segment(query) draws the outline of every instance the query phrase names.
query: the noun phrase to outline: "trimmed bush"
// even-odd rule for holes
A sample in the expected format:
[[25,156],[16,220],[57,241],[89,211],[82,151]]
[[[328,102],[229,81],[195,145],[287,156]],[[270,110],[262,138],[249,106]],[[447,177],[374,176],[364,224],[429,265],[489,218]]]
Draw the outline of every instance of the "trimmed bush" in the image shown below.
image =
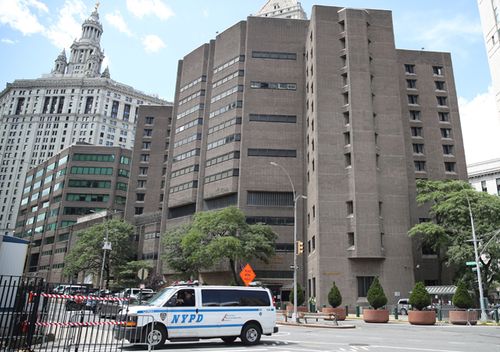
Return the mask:
[[[297,306],[300,306],[304,303],[305,299],[305,295],[303,290],[300,284],[298,282],[297,285]],[[294,302],[294,295],[293,288],[292,290],[289,297],[290,302],[293,306]]]
[[330,290],[328,294],[328,301],[330,305],[334,308],[335,308],[341,305],[342,301],[342,297],[340,292],[338,288],[335,283],[334,281],[332,287]]
[[386,305],[387,303],[387,298],[381,285],[378,279],[378,277],[376,277],[373,281],[367,293],[367,299],[370,305],[374,309],[378,309]]
[[414,309],[418,310],[423,310],[423,309],[431,304],[431,297],[429,293],[427,291],[423,282],[417,282],[413,290],[410,295],[409,300],[409,305],[410,303]]
[[452,301],[453,305],[459,308],[463,309],[467,309],[472,308],[474,304],[473,300],[468,291],[465,283],[461,280],[457,283],[457,288],[455,293],[453,296]]

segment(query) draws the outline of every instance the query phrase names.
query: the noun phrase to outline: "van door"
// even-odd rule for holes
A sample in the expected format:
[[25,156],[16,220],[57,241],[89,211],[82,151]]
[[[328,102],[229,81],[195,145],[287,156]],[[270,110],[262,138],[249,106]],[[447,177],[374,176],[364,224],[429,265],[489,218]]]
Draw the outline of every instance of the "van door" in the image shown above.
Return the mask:
[[165,319],[164,321],[167,326],[169,338],[193,337],[195,338],[199,336],[199,331],[198,327],[203,319],[203,315],[200,315],[197,303],[199,299],[199,295],[193,287],[188,289],[180,289],[173,295],[165,305],[168,308],[165,313],[160,313],[160,319]]

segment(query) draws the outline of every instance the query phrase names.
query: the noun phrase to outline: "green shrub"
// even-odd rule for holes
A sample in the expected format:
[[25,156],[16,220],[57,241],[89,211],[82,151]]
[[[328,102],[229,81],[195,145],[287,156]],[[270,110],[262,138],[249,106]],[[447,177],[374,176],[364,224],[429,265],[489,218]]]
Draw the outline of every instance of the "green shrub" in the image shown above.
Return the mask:
[[429,293],[427,291],[423,282],[417,282],[413,290],[410,295],[409,300],[409,304],[414,308],[418,310],[423,310],[423,309],[431,304],[431,297]]
[[376,277],[373,281],[367,293],[367,299],[371,307],[375,308],[373,309],[378,309],[386,305],[387,301],[387,298],[381,285],[378,279],[378,277]]
[[342,301],[342,297],[340,292],[338,288],[335,283],[334,281],[332,287],[330,290],[328,294],[328,301],[330,305],[334,308],[335,308],[341,305]]
[[454,295],[453,296],[452,301],[453,305],[459,308],[463,309],[467,309],[472,308],[474,304],[473,300],[468,291],[465,283],[461,279],[458,283],[456,291]]
[[[303,290],[300,284],[298,282],[297,285],[297,306],[300,306],[304,303],[305,299],[305,295]],[[293,306],[294,302],[294,295],[293,288],[292,290],[289,297],[290,302]]]

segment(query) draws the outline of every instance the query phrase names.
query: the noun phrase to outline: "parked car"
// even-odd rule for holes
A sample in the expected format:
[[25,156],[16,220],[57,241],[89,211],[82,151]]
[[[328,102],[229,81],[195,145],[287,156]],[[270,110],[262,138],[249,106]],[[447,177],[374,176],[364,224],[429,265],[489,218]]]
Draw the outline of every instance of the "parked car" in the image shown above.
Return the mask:
[[403,298],[398,300],[397,307],[398,313],[402,315],[407,315],[410,308],[409,299],[407,298]]
[[118,316],[126,313],[128,309],[128,306],[138,304],[138,300],[133,297],[129,297],[128,300],[112,301],[98,301],[96,305],[95,312],[101,318],[109,318],[114,319]]
[[154,293],[154,291],[152,289],[148,288],[142,288],[144,289],[138,288],[126,288],[118,293],[116,296],[121,298],[126,297],[130,297],[137,298],[137,296],[140,292],[147,293]]

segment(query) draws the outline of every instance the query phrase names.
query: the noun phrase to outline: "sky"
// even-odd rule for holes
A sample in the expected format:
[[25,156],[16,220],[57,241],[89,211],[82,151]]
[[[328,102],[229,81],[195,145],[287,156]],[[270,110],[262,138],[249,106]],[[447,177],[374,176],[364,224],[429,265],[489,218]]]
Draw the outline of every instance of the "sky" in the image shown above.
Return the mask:
[[[266,0],[101,0],[99,6],[100,19],[104,29],[101,44],[106,56],[103,68],[109,66],[112,79],[131,86],[146,93],[156,95],[169,101],[173,100],[178,61],[194,49],[214,38],[217,34],[259,10]],[[491,81],[476,0],[420,0],[416,1],[388,0],[302,0],[302,5],[309,16],[313,5],[327,5],[344,7],[392,10],[397,48],[448,52],[452,54],[456,86],[459,99],[467,162],[472,163],[500,157],[500,118],[496,113]],[[0,0],[0,90],[7,83],[19,79],[37,78],[51,71],[54,61],[64,47],[67,51],[73,41],[81,37],[81,24],[92,12],[96,3],[92,0]]]

